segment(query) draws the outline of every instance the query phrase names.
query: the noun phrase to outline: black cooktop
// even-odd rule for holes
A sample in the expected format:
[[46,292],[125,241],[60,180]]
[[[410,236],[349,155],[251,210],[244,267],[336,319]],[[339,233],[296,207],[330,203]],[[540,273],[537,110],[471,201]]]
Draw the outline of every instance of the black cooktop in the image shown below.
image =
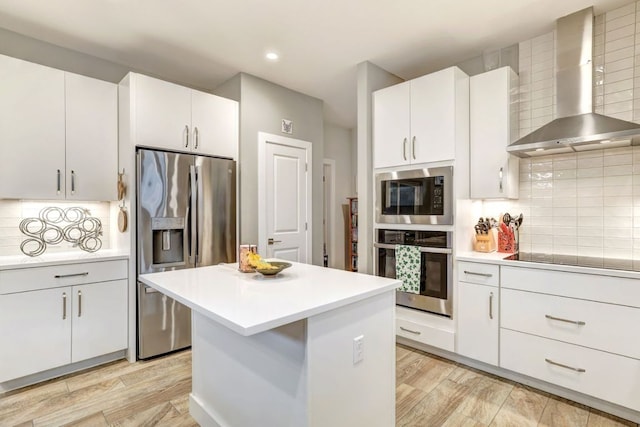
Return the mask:
[[598,257],[590,257],[571,255],[562,255],[554,254],[534,253],[520,252],[504,258],[506,260],[512,260],[529,262],[540,263],[586,267],[611,269],[633,271],[640,271],[640,260],[621,259]]

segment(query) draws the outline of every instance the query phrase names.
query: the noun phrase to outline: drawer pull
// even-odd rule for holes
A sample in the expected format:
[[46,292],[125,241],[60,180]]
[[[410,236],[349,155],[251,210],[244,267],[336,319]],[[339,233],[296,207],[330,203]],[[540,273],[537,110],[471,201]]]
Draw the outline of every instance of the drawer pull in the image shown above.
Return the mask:
[[493,308],[492,310],[493,302],[493,296],[494,296],[493,292],[490,293],[489,302],[489,317],[492,321],[493,319]]
[[545,318],[552,320],[560,321],[562,322],[569,323],[581,326],[583,326],[587,324],[583,321],[575,321],[567,319],[561,318],[556,317],[548,315],[545,315]]
[[54,278],[64,278],[75,277],[84,276],[88,276],[89,272],[85,272],[81,273],[78,273],[62,275],[55,275]]
[[576,368],[563,364],[556,362],[553,361],[547,358],[545,358],[545,361],[550,364],[553,365],[568,369],[577,372],[582,373],[586,372],[586,370],[582,368]]
[[421,333],[420,331],[416,331],[405,328],[401,326],[400,325],[400,329],[407,332],[417,335],[420,335]]
[[475,275],[489,278],[490,277],[494,276],[493,275],[488,273],[481,273],[464,270],[464,273],[470,275]]

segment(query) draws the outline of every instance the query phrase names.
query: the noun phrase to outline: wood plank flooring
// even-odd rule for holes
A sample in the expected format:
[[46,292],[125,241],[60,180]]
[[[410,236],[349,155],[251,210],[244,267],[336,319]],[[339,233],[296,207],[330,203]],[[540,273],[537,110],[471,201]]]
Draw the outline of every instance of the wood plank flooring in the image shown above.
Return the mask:
[[[191,351],[185,351],[162,358],[130,364],[126,361],[119,361],[36,385],[0,395],[0,426],[84,426],[88,427],[109,426],[198,426],[188,413],[188,397],[191,387]],[[480,427],[484,426],[599,427],[638,426],[632,423],[569,401],[404,346],[398,345],[396,349],[396,373],[397,381],[396,404],[396,425],[410,427]]]

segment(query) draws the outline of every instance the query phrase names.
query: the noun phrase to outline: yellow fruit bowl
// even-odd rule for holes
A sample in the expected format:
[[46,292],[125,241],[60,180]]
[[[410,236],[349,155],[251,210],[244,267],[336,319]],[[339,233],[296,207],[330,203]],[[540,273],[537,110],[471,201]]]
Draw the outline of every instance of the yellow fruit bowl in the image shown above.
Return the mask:
[[292,264],[287,262],[273,261],[268,261],[272,268],[262,268],[256,267],[256,271],[266,276],[271,276],[275,275],[279,273],[283,270],[287,268],[292,266]]

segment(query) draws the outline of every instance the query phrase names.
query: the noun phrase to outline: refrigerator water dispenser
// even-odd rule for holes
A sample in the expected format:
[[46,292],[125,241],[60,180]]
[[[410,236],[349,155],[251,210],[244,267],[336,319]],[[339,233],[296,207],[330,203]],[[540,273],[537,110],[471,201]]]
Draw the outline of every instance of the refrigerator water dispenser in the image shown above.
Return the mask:
[[184,251],[185,221],[185,217],[173,217],[169,218],[152,218],[153,262],[154,266],[163,266],[180,264],[184,264]]

